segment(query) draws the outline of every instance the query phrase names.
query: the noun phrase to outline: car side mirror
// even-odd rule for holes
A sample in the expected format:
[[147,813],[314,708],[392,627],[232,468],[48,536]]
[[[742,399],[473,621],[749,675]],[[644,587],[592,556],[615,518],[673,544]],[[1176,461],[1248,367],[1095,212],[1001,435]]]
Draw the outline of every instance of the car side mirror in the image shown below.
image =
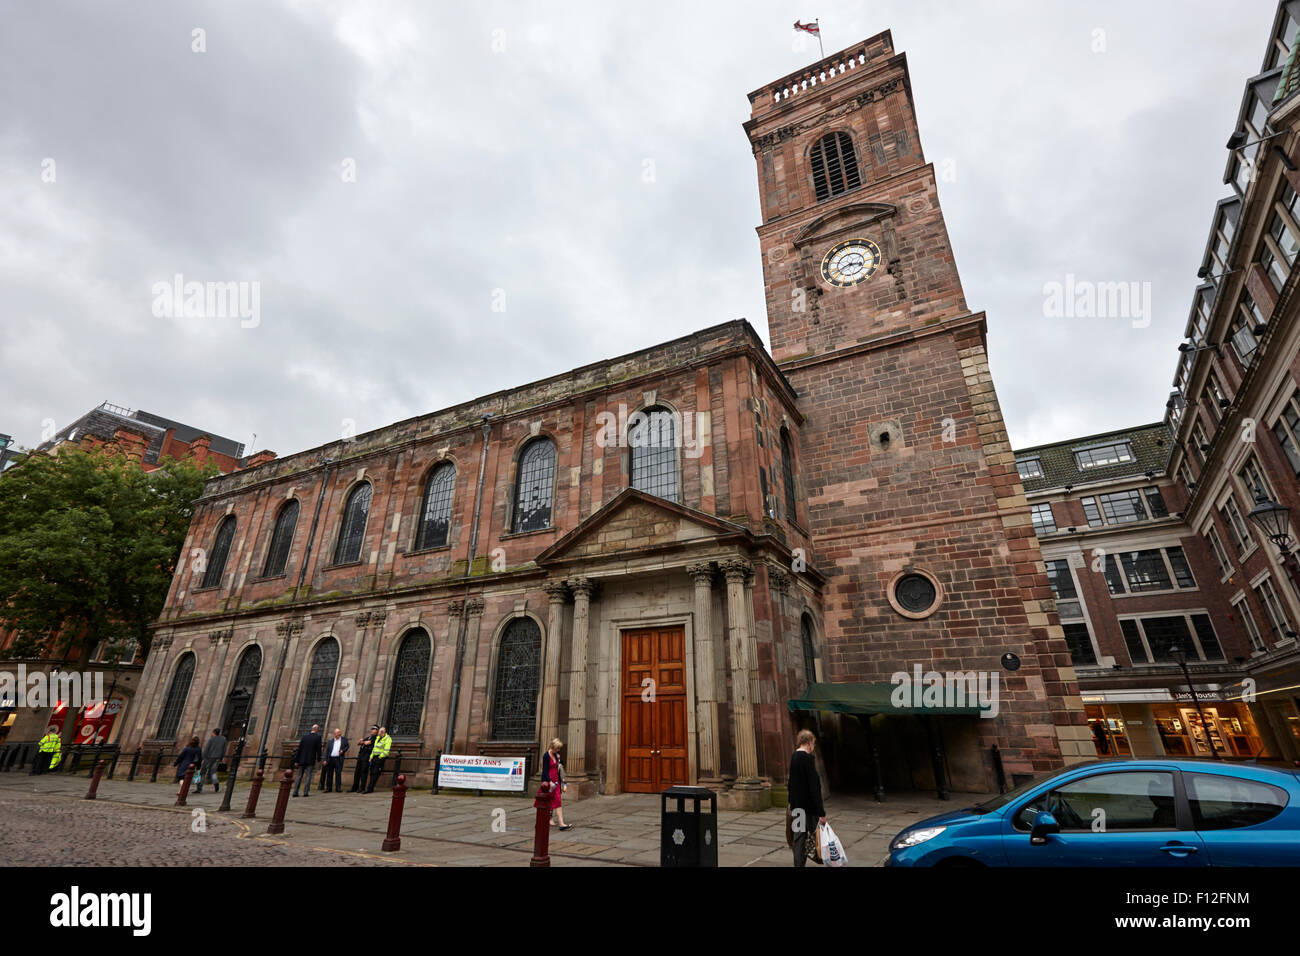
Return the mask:
[[1043,845],[1048,843],[1048,834],[1060,833],[1060,826],[1052,813],[1045,811],[1038,814],[1032,827],[1030,838],[1031,845]]

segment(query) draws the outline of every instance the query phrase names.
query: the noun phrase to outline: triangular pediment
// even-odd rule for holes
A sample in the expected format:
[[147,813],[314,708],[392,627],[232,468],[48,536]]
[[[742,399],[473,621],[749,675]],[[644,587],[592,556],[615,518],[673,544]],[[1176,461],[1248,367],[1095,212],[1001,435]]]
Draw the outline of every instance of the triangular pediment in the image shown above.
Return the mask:
[[874,224],[893,217],[897,211],[897,207],[887,203],[866,202],[851,204],[839,207],[815,219],[797,234],[794,240],[796,247],[834,237],[847,230],[869,227]]
[[536,558],[537,565],[566,561],[594,559],[630,551],[643,552],[665,550],[700,543],[751,537],[745,527],[633,489],[627,489]]

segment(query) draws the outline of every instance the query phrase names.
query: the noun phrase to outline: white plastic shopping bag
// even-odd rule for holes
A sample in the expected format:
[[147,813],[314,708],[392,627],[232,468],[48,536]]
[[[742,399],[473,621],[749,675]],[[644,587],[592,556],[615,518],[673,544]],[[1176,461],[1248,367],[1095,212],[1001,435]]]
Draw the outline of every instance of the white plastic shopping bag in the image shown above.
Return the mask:
[[840,867],[845,865],[847,861],[843,847],[829,823],[819,826],[819,839],[822,861],[827,867]]

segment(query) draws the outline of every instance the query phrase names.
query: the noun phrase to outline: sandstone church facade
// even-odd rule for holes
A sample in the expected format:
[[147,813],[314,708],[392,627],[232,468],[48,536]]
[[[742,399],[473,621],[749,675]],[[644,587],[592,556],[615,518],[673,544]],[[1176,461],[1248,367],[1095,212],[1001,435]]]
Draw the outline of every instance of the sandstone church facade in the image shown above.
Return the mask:
[[[835,785],[933,786],[941,773],[955,790],[994,790],[996,758],[1011,779],[1091,754],[1081,701],[987,365],[984,315],[967,309],[938,202],[934,171],[921,152],[906,63],[887,31],[753,93],[747,131],[758,166],[770,350],[742,319],[210,481],[204,490],[141,680],[142,701],[122,745],[172,751],[182,738],[255,720],[250,746],[261,736],[274,689],[269,741],[277,752],[314,722],[360,737],[372,722],[388,725],[402,754],[533,752],[555,735],[565,739],[569,780],[587,792],[654,791],[677,782],[712,786],[733,806],[761,806],[783,782],[795,731],[815,726]],[[996,717],[862,706],[898,672],[993,673],[1001,689]]]

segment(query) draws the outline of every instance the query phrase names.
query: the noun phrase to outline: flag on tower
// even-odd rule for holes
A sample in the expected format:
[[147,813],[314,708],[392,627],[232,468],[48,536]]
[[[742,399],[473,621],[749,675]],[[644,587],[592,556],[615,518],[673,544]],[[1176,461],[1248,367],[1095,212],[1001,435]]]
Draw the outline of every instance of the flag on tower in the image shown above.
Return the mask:
[[824,49],[820,34],[819,20],[815,20],[809,24],[804,24],[797,20],[793,23],[793,28],[797,31],[805,32],[814,36],[818,39],[820,53],[824,58]]

